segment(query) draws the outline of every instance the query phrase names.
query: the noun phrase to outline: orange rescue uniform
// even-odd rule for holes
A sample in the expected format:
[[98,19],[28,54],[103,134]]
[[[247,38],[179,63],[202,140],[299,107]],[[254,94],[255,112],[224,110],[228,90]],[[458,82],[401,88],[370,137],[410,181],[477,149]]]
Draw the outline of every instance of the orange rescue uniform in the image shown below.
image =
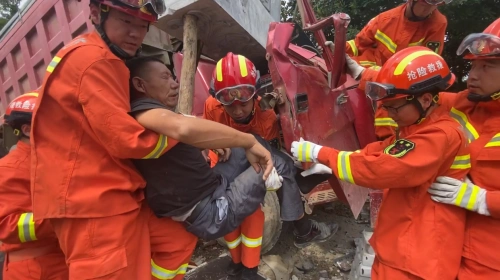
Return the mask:
[[500,182],[498,178],[500,167],[500,101],[480,102],[471,102],[467,100],[468,90],[459,93],[457,100],[450,113],[463,127],[470,141],[471,159],[472,166],[469,175],[474,184],[487,190],[486,201],[491,216],[485,216],[471,211],[467,212],[465,236],[462,265],[459,275],[459,279],[500,279],[500,255],[497,251],[500,247],[500,241],[498,237],[500,230]]
[[231,127],[242,132],[249,133],[253,133],[259,135],[267,141],[279,140],[279,129],[277,115],[273,110],[263,110],[260,108],[258,100],[254,100],[254,115],[249,124],[241,124],[234,121],[224,109],[223,105],[214,98],[210,97],[206,100],[205,104],[203,116],[205,119],[214,121]]
[[456,279],[460,264],[465,224],[465,210],[454,206],[437,203],[431,200],[427,190],[438,176],[447,176],[464,180],[470,166],[470,157],[466,138],[459,124],[448,116],[448,111],[438,108],[419,124],[401,128],[399,140],[392,136],[384,141],[371,143],[359,152],[347,152],[325,147],[320,150],[318,157],[319,162],[328,165],[338,178],[357,185],[378,189],[386,189],[378,217],[377,226],[370,242],[376,253],[376,259],[372,272],[372,279]]
[[31,134],[32,154],[31,179],[34,220],[50,219],[69,265],[70,279],[106,277],[106,279],[122,279],[126,278],[145,279],[151,276],[151,255],[148,225],[149,208],[141,207],[145,183],[128,158],[156,158],[168,149],[166,137],[147,130],[138,124],[130,115],[129,72],[123,61],[114,55],[95,31],[76,38],[60,50],[49,64],[34,113]]
[[68,270],[63,253],[60,248],[55,234],[48,220],[34,222],[31,204],[30,185],[30,146],[20,140],[17,144],[17,148],[0,160],[0,239],[3,243],[0,250],[6,252],[3,274],[4,279],[59,279],[64,280],[68,279]]
[[429,18],[423,21],[415,22],[408,20],[405,16],[405,12],[407,4],[402,5],[382,13],[370,20],[366,26],[356,35],[355,39],[348,41],[346,45],[346,52],[360,63],[363,67],[382,66],[394,53],[410,46],[425,46],[439,54],[442,53],[447,22],[446,17],[437,10],[432,13]]

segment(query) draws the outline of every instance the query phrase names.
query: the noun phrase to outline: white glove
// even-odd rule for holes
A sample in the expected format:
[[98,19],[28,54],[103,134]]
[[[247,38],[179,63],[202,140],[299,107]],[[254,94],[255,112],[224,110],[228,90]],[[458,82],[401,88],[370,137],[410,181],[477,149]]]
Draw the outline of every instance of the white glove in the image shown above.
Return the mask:
[[476,212],[482,215],[490,216],[486,202],[486,190],[472,183],[468,177],[466,178],[465,182],[449,177],[439,176],[427,191],[431,194],[431,199],[438,202],[454,205]]
[[355,80],[358,80],[361,76],[365,69],[365,68],[360,65],[348,55],[346,53],[346,59],[347,73],[352,76]]
[[314,163],[310,168],[300,173],[304,177],[315,174],[332,174],[332,169],[325,165],[318,163]]
[[301,137],[299,142],[295,141],[292,142],[291,148],[291,152],[294,157],[297,158],[298,161],[303,162],[318,162],[317,159],[319,152],[322,147],[322,146],[316,144],[308,141],[303,141],[305,140]]
[[283,180],[282,176],[279,175],[275,167],[274,166],[270,174],[266,180],[265,183],[265,185],[267,189],[267,191],[275,191],[281,188]]
[[[358,80],[365,69],[365,68],[360,65],[348,55],[346,53],[346,59],[347,73],[351,76],[356,80]],[[335,49],[335,47],[334,42],[330,41],[326,41],[324,46],[328,46],[333,53]]]

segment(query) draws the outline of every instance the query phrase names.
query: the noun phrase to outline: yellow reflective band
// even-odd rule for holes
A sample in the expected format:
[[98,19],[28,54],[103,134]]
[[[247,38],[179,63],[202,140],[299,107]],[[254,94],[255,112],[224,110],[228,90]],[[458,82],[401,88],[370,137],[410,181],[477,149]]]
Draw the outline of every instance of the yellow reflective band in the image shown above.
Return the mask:
[[477,196],[479,192],[480,188],[478,186],[474,185],[473,185],[469,200],[468,201],[466,208],[470,210],[472,210],[476,202]]
[[376,62],[370,61],[359,61],[360,65],[365,67],[366,66],[377,66]]
[[352,52],[353,52],[353,56],[358,56],[358,49],[355,43],[355,40],[351,40],[347,41],[347,42],[351,48]]
[[386,35],[386,34],[379,30],[378,29],[375,35],[375,39],[376,39],[382,43],[383,45],[387,47],[387,49],[393,53],[395,53],[397,48],[397,44],[394,43],[391,38]]
[[248,75],[248,71],[246,63],[245,57],[241,56],[243,55],[238,55],[238,60],[240,71],[242,77],[246,77]]
[[376,127],[377,126],[387,126],[398,127],[397,123],[391,118],[376,118],[374,123]]
[[452,165],[450,168],[451,169],[458,169],[462,170],[463,169],[467,169],[471,168],[470,158],[470,154],[466,154],[468,155],[456,156]]
[[499,147],[500,145],[500,133],[497,134],[487,143],[485,147]]
[[411,43],[407,46],[418,46],[422,45],[423,42],[425,38],[420,39],[419,41],[412,43]]
[[153,151],[152,151],[147,155],[144,157],[142,158],[145,159],[159,158],[163,153],[168,146],[168,138],[164,135],[159,135],[159,138],[157,143]]
[[432,51],[428,50],[421,50],[423,51],[418,51],[413,53],[402,59],[395,69],[394,74],[395,75],[401,75],[406,67],[410,63],[415,59],[422,56],[427,55],[431,55],[435,56],[440,57],[439,55]]
[[216,65],[216,75],[217,81],[221,82],[222,80],[223,82],[222,67],[222,59],[218,61]]
[[35,233],[35,224],[33,218],[33,213],[27,212],[29,213],[23,213],[20,217],[17,224],[18,228],[18,235],[21,242],[22,243],[33,241],[37,240]]
[[159,279],[172,279],[176,277],[178,275],[182,275],[186,274],[188,263],[183,264],[176,269],[174,270],[170,270],[163,268],[159,266],[151,259],[151,274],[155,277]]
[[238,247],[241,243],[242,239],[241,241],[241,236],[239,236],[239,237],[232,241],[229,241],[225,240],[227,245],[229,249],[234,249]]
[[262,237],[256,238],[251,238],[247,237],[243,234],[241,234],[241,237],[243,245],[248,248],[256,248],[261,246],[262,244]]
[[457,195],[457,199],[456,199],[455,203],[457,206],[461,206],[462,198],[463,200],[467,187],[467,183],[463,182],[461,186]]
[[450,112],[451,117],[461,124],[465,131],[469,142],[476,140],[479,136],[477,132],[473,126],[468,120],[467,116],[462,112],[453,107]]
[[381,68],[381,66],[375,65],[373,66],[372,66],[369,68],[377,71],[379,71]]
[[30,96],[37,97],[40,95],[36,92],[28,92],[30,93],[26,93],[21,96]]
[[340,151],[338,157],[337,162],[337,166],[339,177],[339,179],[355,184],[353,177],[351,168],[350,163],[350,155],[353,153],[351,152]]
[[47,67],[47,72],[52,73],[57,65],[61,60],[61,57],[59,57],[55,56],[52,60]]

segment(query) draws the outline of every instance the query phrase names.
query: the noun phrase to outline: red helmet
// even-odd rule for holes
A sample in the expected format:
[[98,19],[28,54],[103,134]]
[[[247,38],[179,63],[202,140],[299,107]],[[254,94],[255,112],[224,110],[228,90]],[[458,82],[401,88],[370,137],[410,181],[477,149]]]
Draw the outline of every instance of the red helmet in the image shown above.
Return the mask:
[[14,99],[9,105],[4,116],[5,123],[15,129],[17,129],[24,124],[31,124],[32,114],[37,101],[38,95],[38,91],[34,91],[19,96]]
[[157,22],[159,15],[163,14],[166,10],[166,8],[163,0],[91,0],[128,14],[146,21],[151,22]]
[[462,55],[467,49],[470,53],[463,58],[472,60],[477,59],[500,59],[500,17],[492,23],[481,33],[473,33],[464,38],[457,50],[457,55]]
[[425,47],[419,46],[414,46],[402,50],[393,55],[381,68],[375,82],[368,82],[366,85],[366,94],[373,100],[387,100],[418,95],[429,92],[441,91],[446,89],[452,85],[455,79],[444,59],[439,55]]
[[243,102],[247,102],[255,96],[256,90],[256,85],[259,75],[253,63],[242,55],[236,55],[230,52],[225,57],[218,61],[212,77],[214,96],[218,101],[225,105],[230,105],[236,100]]

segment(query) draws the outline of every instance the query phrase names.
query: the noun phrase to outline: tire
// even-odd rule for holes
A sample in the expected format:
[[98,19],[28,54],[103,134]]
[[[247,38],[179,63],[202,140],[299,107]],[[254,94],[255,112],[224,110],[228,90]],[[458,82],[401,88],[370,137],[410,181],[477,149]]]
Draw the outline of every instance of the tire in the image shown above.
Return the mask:
[[[261,254],[264,254],[270,251],[276,244],[279,239],[281,233],[282,227],[282,222],[280,218],[280,206],[278,197],[276,192],[267,192],[264,201],[263,212],[264,210],[265,220],[264,229],[262,241]],[[227,247],[225,241],[223,237],[216,240],[221,246]]]

